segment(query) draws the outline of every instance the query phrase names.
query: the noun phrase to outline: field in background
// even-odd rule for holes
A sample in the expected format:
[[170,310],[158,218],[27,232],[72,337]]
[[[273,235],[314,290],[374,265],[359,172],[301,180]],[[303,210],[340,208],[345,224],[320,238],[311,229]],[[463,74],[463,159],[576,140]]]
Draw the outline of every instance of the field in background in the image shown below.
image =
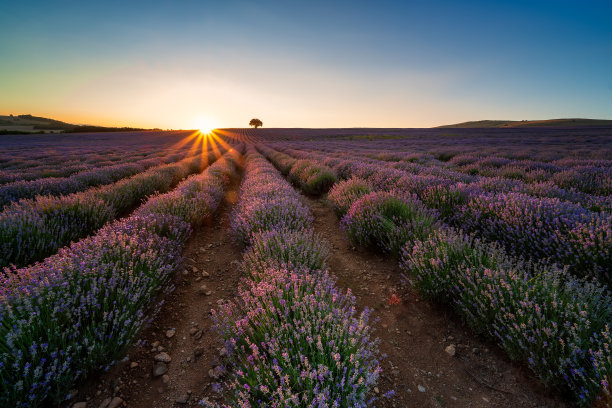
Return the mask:
[[[244,252],[240,264],[244,279],[239,287],[226,288],[233,301],[224,300],[213,306],[218,339],[224,350],[219,364],[201,374],[226,392],[223,400],[232,406],[291,401],[292,392],[310,401],[340,401],[338,406],[370,406],[370,397],[380,398],[382,406],[393,406],[392,383],[381,374],[380,352],[373,338],[380,334],[384,345],[392,340],[386,332],[372,334],[369,311],[363,311],[362,295],[345,294],[328,259],[338,250],[327,245],[312,227],[326,210],[335,212],[343,239],[363,253],[383,254],[392,270],[384,284],[396,288],[384,301],[393,306],[418,293],[426,303],[446,305],[478,337],[530,371],[541,384],[560,392],[568,405],[610,404],[612,289],[612,126],[517,128],[362,129],[220,129],[209,135],[183,131],[0,136],[0,293],[0,406],[62,405],[73,387],[118,363],[128,353],[133,354],[154,310],[185,269],[180,256],[226,205],[229,237]],[[155,347],[155,368],[171,363]],[[405,389],[408,385],[401,375],[395,380]],[[450,402],[451,391],[439,396]],[[237,195],[230,187],[241,182]]]

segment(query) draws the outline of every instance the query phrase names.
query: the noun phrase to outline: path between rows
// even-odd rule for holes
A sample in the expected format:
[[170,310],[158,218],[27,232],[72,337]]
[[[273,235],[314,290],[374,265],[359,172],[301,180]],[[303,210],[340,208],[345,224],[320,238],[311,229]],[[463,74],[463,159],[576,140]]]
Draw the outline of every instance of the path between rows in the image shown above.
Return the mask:
[[[164,302],[151,324],[138,336],[142,344],[132,346],[128,353],[129,359],[94,379],[83,387],[74,401],[82,401],[89,397],[87,408],[116,408],[123,406],[134,408],[155,408],[185,406],[197,406],[200,399],[207,397],[213,401],[220,397],[213,389],[216,373],[214,369],[221,345],[216,334],[211,329],[213,322],[209,312],[219,301],[233,299],[240,278],[239,263],[242,257],[242,250],[233,243],[229,233],[231,211],[237,199],[239,180],[237,176],[232,182],[220,207],[208,224],[195,230],[182,253],[185,259],[175,278],[175,290],[164,296]],[[160,364],[155,361],[156,355],[160,361],[170,359],[169,363]],[[164,364],[168,371],[160,375],[164,370]]]
[[[450,309],[421,299],[416,292],[406,285],[402,285],[398,261],[392,257],[353,247],[341,231],[338,219],[330,206],[323,198],[315,199],[303,196],[303,200],[310,207],[315,219],[314,230],[330,243],[332,255],[329,263],[331,272],[338,280],[339,287],[351,289],[356,296],[359,310],[368,307],[375,309],[374,316],[379,318],[374,335],[381,339],[380,351],[388,356],[382,362],[383,374],[378,386],[380,394],[392,389],[396,395],[389,400],[382,400],[375,404],[379,407],[565,407],[559,397],[549,394],[525,367],[512,363],[495,345],[481,341],[463,325]],[[398,305],[389,305],[393,293],[402,300]],[[444,350],[452,344],[455,349],[454,357]]]
[[[359,310],[368,307],[375,309],[375,336],[381,338],[380,351],[388,356],[381,362],[384,371],[377,389],[382,394],[392,389],[396,393],[390,400],[382,399],[375,406],[383,407],[564,407],[563,401],[548,394],[524,367],[512,364],[496,346],[478,340],[448,309],[420,299],[415,292],[401,284],[401,277],[396,259],[352,246],[340,230],[338,219],[324,199],[314,199],[302,196],[315,217],[314,230],[328,241],[331,248],[330,269],[341,288],[350,288],[356,296]],[[218,301],[230,299],[236,295],[236,288],[242,275],[239,269],[242,252],[232,241],[229,232],[231,210],[237,199],[239,181],[237,177],[229,187],[223,203],[209,224],[196,230],[187,244],[184,254],[185,260],[175,279],[176,289],[164,297],[164,302],[151,324],[140,334],[141,344],[132,346],[125,361],[81,387],[73,402],[88,400],[87,408],[116,408],[123,406],[138,408],[156,408],[196,406],[201,398],[220,401],[214,387],[220,344],[215,333],[211,331],[212,321],[209,313]],[[154,361],[156,356],[162,360],[170,358],[165,374],[153,376],[157,364],[160,374],[165,366]],[[393,293],[401,299],[400,305],[388,305]],[[450,356],[444,349],[455,344],[455,356]]]

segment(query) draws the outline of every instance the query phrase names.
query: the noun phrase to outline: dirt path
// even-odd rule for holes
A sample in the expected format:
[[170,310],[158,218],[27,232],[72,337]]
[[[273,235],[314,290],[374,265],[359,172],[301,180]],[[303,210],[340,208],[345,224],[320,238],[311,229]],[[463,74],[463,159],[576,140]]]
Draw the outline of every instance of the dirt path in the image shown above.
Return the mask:
[[122,406],[137,408],[154,408],[184,406],[197,406],[199,400],[206,397],[214,401],[218,396],[211,386],[215,381],[215,367],[220,346],[215,333],[211,331],[212,320],[209,313],[217,302],[233,298],[241,275],[238,268],[242,255],[240,248],[233,243],[228,233],[231,210],[237,198],[239,179],[235,178],[229,188],[223,203],[208,225],[203,226],[193,233],[183,253],[185,260],[175,279],[175,290],[164,297],[164,303],[151,324],[140,335],[140,344],[132,346],[128,354],[129,359],[95,379],[80,389],[77,397],[73,401],[88,401],[87,408],[116,408]]
[[[338,285],[343,288],[350,288],[356,296],[360,310],[366,306],[376,309],[375,316],[381,319],[375,324],[376,330],[375,335],[381,339],[380,350],[388,356],[382,363],[384,371],[378,388],[380,394],[392,389],[396,395],[389,400],[383,400],[375,405],[385,407],[562,407],[567,406],[559,398],[547,392],[526,368],[511,363],[501,350],[494,345],[479,340],[449,309],[421,299],[412,289],[402,284],[397,260],[389,256],[353,248],[341,231],[338,219],[324,199],[303,198],[315,217],[314,229],[330,243],[332,251],[330,262],[331,273],[338,278]],[[393,293],[402,300],[398,305],[389,304]],[[455,350],[454,357],[449,354],[444,350],[453,345]]]

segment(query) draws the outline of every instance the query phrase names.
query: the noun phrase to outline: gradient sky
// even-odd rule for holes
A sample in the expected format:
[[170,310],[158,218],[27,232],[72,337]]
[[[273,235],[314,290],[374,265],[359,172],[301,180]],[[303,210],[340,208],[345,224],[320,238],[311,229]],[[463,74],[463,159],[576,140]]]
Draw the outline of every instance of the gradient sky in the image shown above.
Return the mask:
[[612,118],[612,1],[602,1],[354,1],[128,1],[23,1],[4,2],[0,8],[0,114],[36,114],[75,123],[172,128],[194,128],[211,121],[216,127],[246,127],[251,117],[259,117],[266,127],[425,127],[478,119],[536,119],[566,117]]

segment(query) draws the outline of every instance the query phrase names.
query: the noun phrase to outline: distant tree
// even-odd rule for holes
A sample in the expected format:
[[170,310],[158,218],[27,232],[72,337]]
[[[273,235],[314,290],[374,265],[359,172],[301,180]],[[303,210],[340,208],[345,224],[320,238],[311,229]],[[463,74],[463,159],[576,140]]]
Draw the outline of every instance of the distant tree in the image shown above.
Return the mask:
[[256,118],[254,118],[250,120],[249,125],[254,127],[255,128],[261,127],[263,124],[264,123],[260,120]]

